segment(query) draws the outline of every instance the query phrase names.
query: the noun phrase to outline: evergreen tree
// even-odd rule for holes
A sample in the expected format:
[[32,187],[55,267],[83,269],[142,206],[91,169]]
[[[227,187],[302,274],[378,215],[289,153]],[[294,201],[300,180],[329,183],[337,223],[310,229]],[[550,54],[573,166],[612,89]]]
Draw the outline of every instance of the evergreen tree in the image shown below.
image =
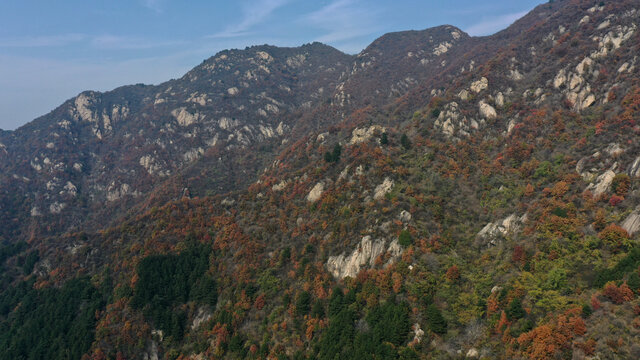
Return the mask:
[[403,146],[405,150],[409,150],[410,149],[412,145],[411,142],[406,134],[403,134],[400,140],[401,145]]
[[442,317],[441,311],[433,304],[428,305],[426,310],[427,322],[427,327],[432,331],[437,334],[445,334],[447,330],[447,323],[443,316]]

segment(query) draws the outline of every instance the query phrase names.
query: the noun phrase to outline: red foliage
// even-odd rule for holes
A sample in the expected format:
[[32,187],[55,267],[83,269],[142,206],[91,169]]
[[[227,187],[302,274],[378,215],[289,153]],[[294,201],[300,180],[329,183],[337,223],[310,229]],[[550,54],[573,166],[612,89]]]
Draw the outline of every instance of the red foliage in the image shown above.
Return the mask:
[[515,245],[514,250],[512,256],[512,261],[515,263],[522,263],[525,259],[525,253],[523,247],[519,245]]
[[614,207],[621,203],[624,199],[623,197],[616,195],[612,195],[609,201],[609,204],[613,207]]
[[629,288],[625,281],[622,285],[618,287],[614,282],[608,282],[605,286],[603,291],[603,295],[610,299],[614,304],[621,304],[625,302],[632,301],[634,297],[633,291]]
[[452,265],[448,270],[447,269],[446,276],[449,281],[455,281],[459,279],[460,277],[460,273],[459,269],[456,265]]
[[601,303],[598,299],[596,295],[593,295],[591,299],[591,306],[594,311],[595,311],[601,308]]

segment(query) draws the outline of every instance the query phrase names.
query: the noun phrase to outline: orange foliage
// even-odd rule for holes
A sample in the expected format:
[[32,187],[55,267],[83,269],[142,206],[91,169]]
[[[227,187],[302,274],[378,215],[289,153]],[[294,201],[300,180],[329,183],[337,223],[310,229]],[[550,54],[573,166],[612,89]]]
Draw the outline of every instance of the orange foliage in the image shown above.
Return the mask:
[[394,293],[398,293],[401,291],[402,287],[402,275],[397,272],[394,272],[392,275],[392,280],[393,284],[392,286]]
[[574,337],[584,335],[586,331],[586,327],[584,322],[581,317],[581,308],[575,308],[567,311],[548,324],[541,325],[526,333],[521,334],[517,340],[522,354],[530,359],[554,359],[562,350],[570,348]]

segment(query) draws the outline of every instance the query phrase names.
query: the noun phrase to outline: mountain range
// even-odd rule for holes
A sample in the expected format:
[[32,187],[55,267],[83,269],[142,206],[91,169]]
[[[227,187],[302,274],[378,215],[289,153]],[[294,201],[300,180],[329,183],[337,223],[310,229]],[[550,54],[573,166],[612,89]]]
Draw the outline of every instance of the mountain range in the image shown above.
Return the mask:
[[640,233],[640,63],[640,1],[555,0],[541,5],[506,29],[487,37],[472,37],[452,25],[383,35],[357,55],[349,55],[319,42],[288,49],[265,45],[219,52],[181,77],[155,86],[131,85],[103,93],[87,91],[14,131],[0,131],[0,337],[1,358],[166,359],[417,359],[482,358],[486,359],[633,358],[640,356],[640,247],[637,240]]

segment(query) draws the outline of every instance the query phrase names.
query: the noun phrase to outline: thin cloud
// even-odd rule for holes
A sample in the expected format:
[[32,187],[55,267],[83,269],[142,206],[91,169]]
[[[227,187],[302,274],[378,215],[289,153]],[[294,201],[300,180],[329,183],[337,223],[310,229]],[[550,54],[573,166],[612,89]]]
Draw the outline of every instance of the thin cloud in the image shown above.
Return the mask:
[[464,30],[468,33],[473,36],[481,36],[490,35],[504,29],[528,13],[528,11],[522,11],[524,12],[513,13],[484,19],[480,22],[470,26]]
[[94,47],[103,49],[116,50],[138,50],[172,46],[180,45],[184,43],[179,41],[151,41],[147,39],[134,37],[107,35],[103,35],[92,38],[91,43]]
[[143,0],[143,5],[149,9],[154,11],[158,13],[160,13],[163,11],[162,6],[162,0]]
[[366,3],[358,0],[335,0],[324,7],[303,17],[302,21],[325,32],[315,40],[327,43],[338,43],[342,42],[363,36],[369,35],[380,29],[376,20],[381,12],[373,7],[370,3]]
[[83,34],[64,34],[60,35],[34,36],[15,38],[8,38],[0,39],[0,47],[9,48],[28,48],[51,47],[59,47],[68,45],[86,40],[88,36]]
[[223,31],[213,35],[209,36],[209,38],[229,38],[245,36],[251,34],[250,30],[256,25],[260,24],[276,10],[286,5],[291,0],[253,0],[255,1],[245,2],[243,6],[243,17],[240,22],[229,26]]

